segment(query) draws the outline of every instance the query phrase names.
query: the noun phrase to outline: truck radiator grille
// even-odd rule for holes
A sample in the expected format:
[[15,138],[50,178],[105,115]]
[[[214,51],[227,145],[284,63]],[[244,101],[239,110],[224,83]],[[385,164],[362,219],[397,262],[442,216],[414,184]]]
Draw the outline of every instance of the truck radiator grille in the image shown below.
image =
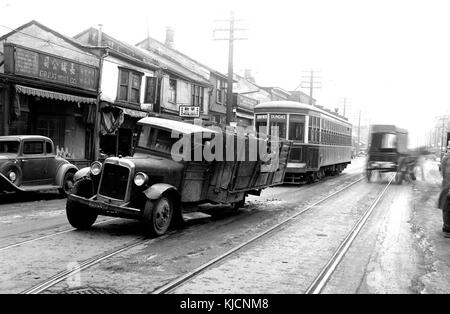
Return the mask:
[[103,172],[99,188],[99,194],[103,196],[121,200],[125,200],[129,179],[130,169],[124,166],[105,163],[103,168]]

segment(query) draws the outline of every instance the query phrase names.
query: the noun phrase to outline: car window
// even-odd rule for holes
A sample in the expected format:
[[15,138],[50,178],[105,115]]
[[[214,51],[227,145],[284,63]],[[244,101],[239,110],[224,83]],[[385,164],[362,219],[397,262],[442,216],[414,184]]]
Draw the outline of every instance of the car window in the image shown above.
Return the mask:
[[52,154],[53,152],[53,147],[51,143],[50,142],[46,142],[46,153],[48,154]]
[[12,153],[17,154],[19,149],[20,143],[19,141],[0,141],[0,153]]
[[44,150],[43,143],[42,141],[26,141],[28,142],[24,142],[23,153],[26,154],[43,154]]

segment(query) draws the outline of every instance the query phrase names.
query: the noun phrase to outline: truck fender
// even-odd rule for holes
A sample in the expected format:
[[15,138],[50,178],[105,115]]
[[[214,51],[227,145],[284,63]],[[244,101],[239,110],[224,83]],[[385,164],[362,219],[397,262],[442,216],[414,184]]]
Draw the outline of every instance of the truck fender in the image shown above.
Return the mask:
[[63,182],[65,174],[69,171],[73,171],[75,174],[78,170],[78,168],[72,164],[68,163],[60,166],[57,173],[55,183],[59,186],[63,186]]
[[88,177],[89,177],[90,173],[90,167],[85,167],[77,171],[74,175],[74,182],[75,182],[83,178]]
[[158,183],[153,185],[144,191],[144,193],[148,199],[153,200],[155,200],[161,197],[165,192],[170,191],[174,191],[178,196],[179,194],[178,189],[169,184],[163,183]]

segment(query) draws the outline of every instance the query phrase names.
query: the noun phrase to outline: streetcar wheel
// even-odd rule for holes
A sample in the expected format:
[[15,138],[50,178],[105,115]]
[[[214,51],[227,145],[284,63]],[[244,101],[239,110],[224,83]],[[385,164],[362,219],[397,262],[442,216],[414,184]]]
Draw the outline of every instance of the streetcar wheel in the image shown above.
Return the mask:
[[163,196],[156,200],[157,201],[148,200],[145,206],[143,217],[144,224],[145,224],[150,235],[155,236],[160,236],[164,234],[168,229],[171,223],[173,215],[173,206],[171,200],[164,196]]
[[73,227],[77,229],[84,230],[90,228],[95,222],[98,216],[96,212],[92,209],[85,205],[80,204],[74,201],[68,199],[66,205],[66,215],[69,222]]

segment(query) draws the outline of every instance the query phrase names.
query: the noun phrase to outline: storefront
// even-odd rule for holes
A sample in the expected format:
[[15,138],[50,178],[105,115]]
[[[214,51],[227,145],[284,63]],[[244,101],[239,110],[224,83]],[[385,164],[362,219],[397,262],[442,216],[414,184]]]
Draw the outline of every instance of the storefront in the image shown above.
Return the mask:
[[97,98],[98,68],[94,66],[34,49],[5,42],[4,47],[5,61],[4,65],[5,73],[0,73],[0,105],[2,112],[2,135],[19,135],[34,134],[47,136],[53,140],[58,155],[71,161],[78,166],[88,165],[92,157],[93,131]]
[[254,107],[258,104],[257,100],[235,93],[233,96],[233,104],[234,110],[236,117],[236,121],[238,126],[246,127],[253,126],[254,122]]

